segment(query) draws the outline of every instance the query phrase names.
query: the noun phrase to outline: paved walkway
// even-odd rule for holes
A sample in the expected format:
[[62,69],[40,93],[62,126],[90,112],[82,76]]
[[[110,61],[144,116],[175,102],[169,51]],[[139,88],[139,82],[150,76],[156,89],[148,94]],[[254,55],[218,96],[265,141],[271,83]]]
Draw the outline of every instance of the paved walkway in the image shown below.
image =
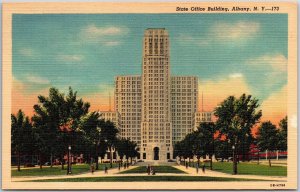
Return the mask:
[[[286,177],[265,176],[251,175],[235,175],[214,171],[212,171],[208,169],[205,170],[205,173],[202,173],[202,169],[199,169],[198,175],[196,172],[196,169],[190,166],[187,170],[185,166],[180,165],[176,165],[172,167],[174,167],[187,173],[183,174],[182,172],[181,174],[167,173],[156,173],[156,176],[198,176],[219,177],[233,178],[252,179],[280,181],[286,181]],[[102,177],[115,176],[119,177],[130,176],[147,176],[147,173],[136,173],[124,174],[120,174],[120,172],[138,167],[140,166],[136,165],[134,166],[130,166],[130,167],[126,169],[122,168],[119,172],[118,168],[113,168],[108,170],[108,173],[104,173],[104,171],[102,170],[95,171],[93,175],[91,172],[89,172],[73,175],[63,175],[45,176],[41,176],[35,177],[37,176],[17,177],[12,177],[12,181],[29,181],[34,180],[55,179],[75,178],[90,177]],[[146,171],[146,166],[145,169]]]
[[79,174],[71,175],[57,175],[45,176],[41,176],[35,177],[37,176],[12,177],[12,181],[26,181],[33,180],[52,179],[57,179],[72,178],[91,177],[98,177],[113,176],[117,176],[115,175],[121,176],[125,176],[128,174],[119,174],[119,172],[123,171],[132,169],[138,167],[136,166],[131,166],[127,169],[121,168],[120,171],[117,169],[119,168],[114,168],[108,169],[108,173],[104,173],[104,170],[100,170],[96,171],[92,174],[91,172],[87,172]]
[[202,168],[199,168],[199,171],[197,175],[196,170],[197,169],[193,167],[189,167],[187,170],[185,166],[179,165],[175,165],[177,166],[172,166],[174,167],[181,170],[186,172],[190,175],[196,176],[200,176],[219,177],[228,177],[233,178],[252,179],[256,179],[267,180],[282,181],[286,181],[287,179],[286,177],[276,176],[269,176],[251,175],[243,175],[237,174],[239,175],[234,175],[226,173],[219,172],[217,171],[213,171],[208,168],[205,169],[205,173],[202,172]]

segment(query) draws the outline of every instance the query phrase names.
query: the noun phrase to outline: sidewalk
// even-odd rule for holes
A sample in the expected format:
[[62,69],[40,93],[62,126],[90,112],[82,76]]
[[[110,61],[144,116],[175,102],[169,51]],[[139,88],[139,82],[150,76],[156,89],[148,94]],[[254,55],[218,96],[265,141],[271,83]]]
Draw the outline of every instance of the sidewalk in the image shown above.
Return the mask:
[[[288,179],[285,177],[273,176],[269,176],[247,175],[234,175],[220,172],[214,171],[207,169],[206,168],[205,173],[202,173],[202,169],[200,167],[198,174],[196,173],[196,169],[190,166],[187,170],[185,166],[179,165],[175,165],[177,166],[172,166],[174,167],[187,173],[187,174],[182,173],[178,174],[170,173],[156,173],[155,177],[156,176],[197,176],[218,177],[234,178],[249,179],[267,180],[278,181],[285,181]],[[64,175],[42,176],[36,177],[31,176],[25,177],[12,177],[12,182],[21,181],[41,180],[48,179],[58,179],[73,178],[94,177],[105,177],[112,176],[116,177],[135,176],[147,176],[147,173],[139,173],[121,174],[119,173],[126,170],[128,170],[133,169],[140,166],[131,166],[127,169],[121,168],[120,172],[117,168],[115,168],[109,169],[107,174],[102,170],[95,171],[93,175],[91,172],[81,173],[83,174],[69,175]]]
[[198,174],[196,172],[196,168],[192,167],[189,167],[187,170],[186,167],[181,165],[176,165],[178,166],[172,166],[174,167],[188,173],[189,175],[198,176],[218,177],[228,177],[233,178],[252,179],[256,179],[267,180],[282,181],[286,181],[287,179],[287,177],[275,176],[269,176],[251,175],[234,175],[226,173],[219,172],[217,171],[213,171],[207,168],[205,169],[205,173],[202,172],[202,168],[200,166]]
[[116,176],[116,174],[119,176],[125,176],[128,174],[118,174],[118,173],[123,171],[132,169],[138,166],[131,166],[127,169],[121,168],[120,171],[116,168],[108,169],[108,174],[104,173],[104,170],[98,170],[93,173],[93,175],[90,171],[84,173],[72,175],[60,175],[44,176],[40,176],[36,177],[36,176],[17,177],[12,177],[12,181],[25,181],[36,180],[53,179],[57,179],[72,178],[91,177],[101,177],[112,176]]

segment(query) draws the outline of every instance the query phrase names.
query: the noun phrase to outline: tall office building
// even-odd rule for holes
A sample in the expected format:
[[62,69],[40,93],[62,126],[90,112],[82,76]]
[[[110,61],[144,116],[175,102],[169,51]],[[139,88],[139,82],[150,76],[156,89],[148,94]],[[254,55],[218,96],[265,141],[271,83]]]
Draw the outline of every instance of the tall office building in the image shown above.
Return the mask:
[[143,158],[157,160],[170,159],[172,150],[172,136],[171,113],[171,83],[170,72],[169,37],[168,32],[164,29],[147,29],[144,34],[143,44],[142,71],[142,116],[141,129],[142,133],[141,152],[143,154]]
[[162,28],[150,28],[145,30],[143,41],[142,72],[142,76],[117,76],[115,79],[115,109],[117,114],[120,114],[120,122],[121,137],[125,138],[129,138],[137,143],[141,154],[140,158],[146,160],[160,160],[165,161],[168,159],[173,159],[173,144],[178,141],[182,140],[186,134],[192,132],[195,126],[195,116],[198,106],[198,78],[194,76],[170,76],[170,48],[169,35],[166,29]]

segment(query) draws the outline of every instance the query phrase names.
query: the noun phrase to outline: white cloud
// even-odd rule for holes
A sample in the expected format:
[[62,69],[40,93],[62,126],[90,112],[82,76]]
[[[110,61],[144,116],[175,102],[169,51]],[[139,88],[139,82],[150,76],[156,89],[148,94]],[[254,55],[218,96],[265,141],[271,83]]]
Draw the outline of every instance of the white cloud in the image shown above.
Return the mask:
[[129,30],[127,27],[114,26],[110,26],[106,27],[96,26],[95,24],[91,24],[81,30],[80,35],[82,41],[86,43],[86,42],[91,43],[98,43],[105,46],[116,46],[120,44],[121,43],[120,39],[125,35],[128,34]]
[[249,60],[246,62],[250,65],[252,65],[256,67],[263,67],[267,66],[271,67],[274,71],[286,72],[287,70],[287,65],[288,61],[286,57],[284,55],[280,54],[276,54],[270,55],[272,54],[269,54],[261,56],[260,57]]
[[[239,97],[244,93],[248,94],[251,93],[250,88],[245,80],[246,79],[242,76],[238,78],[223,77],[218,79],[212,80],[200,80],[199,83],[199,93],[203,92],[204,98],[204,110],[213,110],[215,107],[229,96],[233,95],[237,97]],[[199,97],[199,106],[201,106],[202,100],[201,102],[201,97]]]
[[248,21],[239,21],[234,23],[224,22],[217,22],[212,25],[208,30],[206,35],[198,36],[192,36],[188,34],[180,34],[177,38],[180,42],[187,43],[191,43],[195,44],[199,46],[206,46],[213,43],[222,44],[230,44],[241,45],[251,38],[256,37],[260,30],[260,23]]
[[50,82],[49,80],[43,77],[33,75],[28,74],[25,78],[27,82],[37,84],[49,84]]
[[126,30],[122,29],[123,28],[113,26],[107,27],[97,27],[96,25],[92,24],[82,30],[89,35],[101,37],[101,36],[112,35],[121,35],[121,34],[126,32]]
[[268,98],[263,101],[260,108],[262,109],[263,116],[262,117],[262,121],[265,121],[270,120],[273,122],[277,123],[283,118],[287,115],[287,85],[286,85],[276,92],[273,92]]
[[73,62],[78,62],[83,60],[84,58],[84,56],[80,55],[59,55],[58,58],[59,60]]
[[228,76],[231,78],[242,78],[243,76],[243,74],[239,73],[233,73]]
[[218,23],[218,22],[213,25],[210,30],[209,29],[211,35],[215,38],[222,40],[237,40],[246,39],[254,36],[259,32],[260,28],[260,24],[256,22],[253,22],[239,21],[235,23],[223,22],[225,23]]
[[116,46],[120,44],[120,42],[118,41],[109,41],[104,43],[106,44],[104,45],[109,46]]
[[22,48],[24,49],[20,49],[19,52],[22,56],[30,57],[34,56],[34,52],[33,49],[29,48]]

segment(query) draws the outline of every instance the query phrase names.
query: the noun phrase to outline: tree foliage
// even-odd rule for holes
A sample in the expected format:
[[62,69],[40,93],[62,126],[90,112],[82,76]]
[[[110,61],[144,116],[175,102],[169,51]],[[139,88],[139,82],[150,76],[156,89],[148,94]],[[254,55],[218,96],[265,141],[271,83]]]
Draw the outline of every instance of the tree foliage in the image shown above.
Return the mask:
[[16,154],[17,155],[18,167],[18,171],[20,171],[20,159],[22,154],[32,155],[35,149],[35,139],[34,134],[31,123],[28,118],[20,109],[16,115],[12,114],[11,115],[11,150],[12,154]]
[[[279,131],[277,130],[276,126],[269,121],[262,123],[258,130],[257,144],[258,144],[260,150],[264,151],[266,150],[273,151],[278,149],[279,147],[279,139],[278,135]],[[269,156],[269,164],[271,167],[270,154]]]
[[102,121],[99,126],[100,126],[100,132],[101,140],[105,141],[109,150],[110,154],[110,166],[112,169],[112,154],[113,148],[117,147],[116,146],[117,140],[117,135],[119,131],[118,130],[114,124],[113,122],[109,121]]
[[243,94],[238,98],[231,96],[222,102],[215,110],[215,116],[218,118],[216,124],[221,136],[222,135],[225,136],[227,140],[231,146],[235,146],[236,152],[243,155],[244,158],[250,149],[250,145],[254,139],[251,133],[251,130],[254,125],[258,123],[262,115],[261,110],[257,110],[258,106],[259,108],[258,100],[254,98],[250,95]]
[[279,140],[278,149],[284,151],[288,150],[287,149],[287,137],[288,129],[287,131],[288,127],[288,122],[287,115],[285,118],[280,121],[279,126],[278,134]]
[[72,151],[76,152],[79,144],[81,143],[76,141],[76,134],[79,130],[79,126],[81,117],[88,113],[88,111],[90,104],[85,102],[81,99],[77,99],[77,92],[74,92],[70,86],[69,91],[67,97],[57,89],[53,87],[49,89],[49,96],[47,97],[42,95],[38,96],[38,104],[34,105],[34,109],[35,113],[32,118],[33,124],[39,136],[39,143],[38,147],[41,154],[46,155],[43,153],[49,153],[53,156],[60,158],[63,163],[63,156],[67,153],[68,145],[72,146]]

